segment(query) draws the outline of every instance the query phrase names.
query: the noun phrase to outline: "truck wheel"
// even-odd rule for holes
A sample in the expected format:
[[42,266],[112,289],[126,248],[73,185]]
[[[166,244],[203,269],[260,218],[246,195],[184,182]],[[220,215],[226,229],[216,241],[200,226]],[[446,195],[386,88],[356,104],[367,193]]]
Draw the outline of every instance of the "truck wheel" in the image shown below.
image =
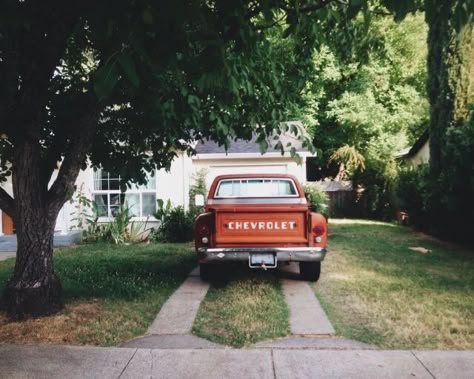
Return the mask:
[[301,262],[299,263],[300,269],[300,275],[302,279],[307,281],[316,282],[319,278],[320,276],[321,264],[320,262]]
[[200,278],[204,281],[210,281],[214,279],[215,277],[215,268],[213,265],[209,264],[200,264]]

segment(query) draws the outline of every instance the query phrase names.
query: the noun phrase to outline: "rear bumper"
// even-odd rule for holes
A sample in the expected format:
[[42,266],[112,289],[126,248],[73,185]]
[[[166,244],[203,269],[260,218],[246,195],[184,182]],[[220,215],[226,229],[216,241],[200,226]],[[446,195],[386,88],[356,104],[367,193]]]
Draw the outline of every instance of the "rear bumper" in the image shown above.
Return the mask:
[[229,262],[244,261],[248,262],[251,254],[275,254],[278,262],[318,262],[323,260],[327,252],[326,248],[320,247],[286,247],[282,248],[274,247],[240,247],[238,248],[200,248],[197,250],[199,262],[202,263],[210,263]]

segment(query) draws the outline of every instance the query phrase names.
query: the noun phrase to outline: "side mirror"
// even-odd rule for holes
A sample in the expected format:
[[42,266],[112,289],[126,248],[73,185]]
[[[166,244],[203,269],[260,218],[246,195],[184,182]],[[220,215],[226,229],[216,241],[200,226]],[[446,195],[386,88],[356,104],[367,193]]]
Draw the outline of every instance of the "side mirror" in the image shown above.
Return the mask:
[[205,205],[204,196],[201,194],[196,194],[195,197],[195,206],[199,206],[197,207],[203,206]]

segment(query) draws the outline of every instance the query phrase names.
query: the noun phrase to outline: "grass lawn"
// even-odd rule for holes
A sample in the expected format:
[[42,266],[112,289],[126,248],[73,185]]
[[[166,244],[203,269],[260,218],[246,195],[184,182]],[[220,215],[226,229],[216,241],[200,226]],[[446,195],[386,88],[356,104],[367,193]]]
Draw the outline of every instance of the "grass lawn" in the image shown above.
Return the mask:
[[[334,325],[338,334],[386,348],[401,349],[474,349],[474,253],[450,246],[416,233],[407,228],[385,223],[355,220],[330,220],[329,252],[322,266],[321,280],[313,286],[319,299]],[[424,253],[410,250],[409,247],[422,247],[431,251]]]
[[[92,244],[60,249],[55,252],[55,268],[62,281],[66,307],[64,311],[56,315],[19,322],[8,322],[4,312],[0,312],[0,343],[43,343],[112,346],[144,333],[167,298],[180,284],[196,264],[194,253],[191,244],[161,244],[117,246],[108,244]],[[14,267],[14,258],[0,262],[0,291],[2,290]]]
[[226,281],[221,283],[213,283],[199,309],[193,328],[193,333],[199,336],[218,343],[239,347],[246,346],[262,340],[289,335],[288,310],[280,286],[280,282],[275,276],[268,272],[251,271],[247,269],[238,269],[230,274]]

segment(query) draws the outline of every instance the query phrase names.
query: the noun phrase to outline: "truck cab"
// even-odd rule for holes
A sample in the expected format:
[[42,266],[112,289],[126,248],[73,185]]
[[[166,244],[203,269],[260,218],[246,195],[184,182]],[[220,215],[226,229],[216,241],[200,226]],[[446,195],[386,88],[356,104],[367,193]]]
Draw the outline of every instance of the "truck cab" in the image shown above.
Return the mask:
[[315,281],[319,279],[321,262],[326,255],[327,225],[325,217],[309,210],[309,206],[302,187],[295,176],[284,174],[243,174],[239,175],[223,175],[216,177],[211,185],[204,211],[195,221],[194,239],[202,280],[210,280],[221,265],[231,262],[246,262],[252,269],[273,269],[284,262],[298,262],[301,276],[304,280]]

